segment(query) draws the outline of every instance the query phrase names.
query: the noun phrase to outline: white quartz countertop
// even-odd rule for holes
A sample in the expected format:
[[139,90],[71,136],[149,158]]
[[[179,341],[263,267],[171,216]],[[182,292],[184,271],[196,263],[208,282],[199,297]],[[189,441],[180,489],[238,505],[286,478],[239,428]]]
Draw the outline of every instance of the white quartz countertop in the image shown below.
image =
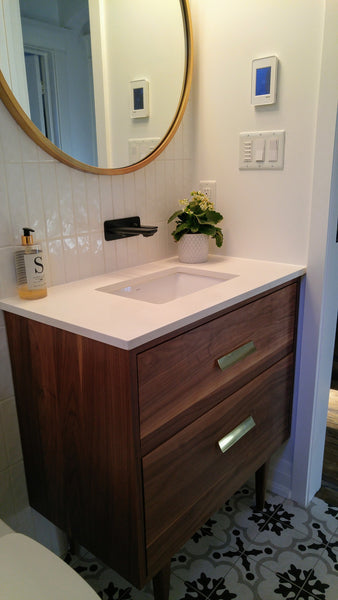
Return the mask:
[[[15,297],[0,300],[0,308],[7,311],[124,349],[131,349],[199,319],[211,315],[304,274],[306,270],[303,266],[247,259],[209,255],[208,262],[195,265],[183,265],[176,257],[150,263],[49,288],[47,297],[36,300],[25,300]],[[203,272],[209,275],[222,273],[236,276],[205,289],[197,291],[165,303],[156,304],[103,292],[96,289],[141,277],[151,278],[158,272],[175,268]]]

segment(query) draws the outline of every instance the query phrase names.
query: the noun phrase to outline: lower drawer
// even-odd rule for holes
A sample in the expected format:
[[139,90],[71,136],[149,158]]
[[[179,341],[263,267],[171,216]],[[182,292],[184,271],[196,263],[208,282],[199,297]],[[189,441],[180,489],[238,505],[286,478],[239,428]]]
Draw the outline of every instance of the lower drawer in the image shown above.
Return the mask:
[[[293,355],[290,354],[237,392],[182,430],[143,459],[147,554],[148,568],[153,569],[161,558],[163,547],[170,557],[201,526],[220,505],[242,485],[252,473],[260,467],[289,435],[293,381]],[[222,454],[218,442],[250,417],[256,424],[238,441]]]

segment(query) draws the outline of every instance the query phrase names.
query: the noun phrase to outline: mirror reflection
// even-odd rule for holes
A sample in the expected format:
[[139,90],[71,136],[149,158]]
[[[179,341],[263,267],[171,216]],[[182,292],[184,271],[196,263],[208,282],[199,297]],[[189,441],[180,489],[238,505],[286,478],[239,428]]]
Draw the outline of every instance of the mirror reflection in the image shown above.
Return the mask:
[[103,168],[121,168],[137,163],[159,146],[172,124],[181,100],[186,76],[186,51],[185,24],[180,0],[88,0],[13,0],[19,3],[22,30],[21,51],[23,60],[18,53],[21,30],[17,32],[17,40],[13,45],[17,73],[23,72],[20,81],[9,82],[2,64],[0,66],[16,97],[27,114],[44,135],[64,152],[82,163]]

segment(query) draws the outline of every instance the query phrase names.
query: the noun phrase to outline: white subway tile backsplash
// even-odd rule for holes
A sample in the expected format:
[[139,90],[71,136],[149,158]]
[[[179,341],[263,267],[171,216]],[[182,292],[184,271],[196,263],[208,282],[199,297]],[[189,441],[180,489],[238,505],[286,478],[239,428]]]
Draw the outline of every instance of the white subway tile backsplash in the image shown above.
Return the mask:
[[10,116],[4,105],[0,102],[0,130],[1,132],[0,143],[2,147],[2,152],[6,162],[22,162],[21,139],[25,135],[17,124]]
[[134,184],[135,186],[134,190],[135,196],[135,204],[137,212],[135,214],[139,215],[143,222],[147,225],[150,224],[145,221],[146,217],[146,186],[145,169],[140,169],[134,172]]
[[114,243],[110,242],[103,241],[103,247],[105,266],[105,272],[109,272],[108,273],[117,269],[117,268],[116,245]]
[[118,175],[111,178],[112,192],[112,204],[113,210],[110,219],[121,218],[127,216],[124,209],[124,199],[123,180],[123,176]]
[[[154,220],[155,216],[153,210],[156,205],[156,183],[155,168],[155,164],[156,163],[152,162],[145,167],[145,179],[146,201],[146,216],[148,223],[146,223],[152,225],[152,220]],[[155,218],[159,218],[157,214]]]
[[88,216],[88,220],[89,230],[97,230],[102,228],[102,221],[100,200],[99,185],[99,179],[97,175],[90,174],[86,174],[86,188],[87,198]]
[[49,285],[57,285],[65,282],[65,267],[64,260],[63,247],[62,240],[58,239],[49,241],[48,246],[48,263],[47,268]]
[[42,192],[40,174],[40,166],[37,164],[32,164],[24,163],[23,165],[25,189],[28,215],[28,222],[23,224],[32,228],[35,230],[34,237],[35,241],[43,239],[46,239],[46,228],[45,230],[46,219],[43,200],[42,197]]
[[78,243],[78,248],[79,270],[80,279],[89,277],[93,274],[92,271],[91,257],[91,253],[90,234],[84,235],[79,235],[77,239]]
[[130,173],[123,178],[123,189],[124,203],[125,215],[126,217],[131,216],[135,216],[139,215],[139,211],[137,209],[137,205],[135,193],[135,180],[134,173]]
[[40,164],[43,163],[50,163],[57,164],[58,162],[50,155],[43,150],[38,146],[36,146],[36,149],[38,161]]
[[59,238],[61,235],[61,224],[59,208],[59,201],[56,177],[56,171],[55,164],[47,164],[40,164],[41,187],[46,223],[47,238]]
[[87,205],[86,182],[85,173],[76,170],[72,170],[71,173],[72,182],[73,198],[73,202],[75,221],[75,229],[77,233],[88,232],[89,225],[88,220],[88,209]]
[[38,147],[28,135],[21,135],[20,138],[22,157],[23,162],[32,163],[38,163],[39,160]]
[[112,186],[112,178],[107,176],[99,177],[99,191],[101,206],[102,228],[103,226],[103,222],[112,218],[113,212]]
[[90,243],[91,251],[90,255],[91,263],[91,275],[101,274],[105,272],[105,266],[103,250],[103,234],[100,232],[94,232],[90,234]]
[[116,261],[117,269],[122,269],[128,266],[129,266],[128,247],[128,238],[123,238],[125,239],[120,239],[115,241],[107,242],[115,245],[116,257]]
[[61,163],[56,165],[56,176],[58,191],[59,207],[61,223],[61,231],[63,236],[71,236],[75,234],[75,221],[73,204],[72,187],[71,170],[65,165]]
[[11,244],[13,240],[12,233],[12,227],[10,218],[9,201],[7,190],[7,186],[5,172],[5,167],[4,163],[0,160],[0,247],[5,246]]
[[13,240],[17,243],[21,244],[22,227],[27,226],[28,218],[24,180],[23,173],[23,165],[19,163],[13,163],[7,162],[5,173],[7,184],[7,189],[9,204],[10,218],[13,230],[12,231]]
[[68,237],[63,239],[64,268],[65,270],[65,282],[68,282],[76,280],[80,278],[79,271],[78,249],[76,237]]

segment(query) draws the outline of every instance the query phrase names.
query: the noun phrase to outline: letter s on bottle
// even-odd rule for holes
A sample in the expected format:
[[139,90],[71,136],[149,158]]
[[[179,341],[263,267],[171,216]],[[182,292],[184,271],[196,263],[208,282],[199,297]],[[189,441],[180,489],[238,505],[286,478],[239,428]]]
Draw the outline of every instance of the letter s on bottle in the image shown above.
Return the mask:
[[[42,261],[42,257],[40,256],[34,258],[35,269],[35,273],[43,273],[44,269],[44,266]],[[42,262],[39,262],[40,261]]]

